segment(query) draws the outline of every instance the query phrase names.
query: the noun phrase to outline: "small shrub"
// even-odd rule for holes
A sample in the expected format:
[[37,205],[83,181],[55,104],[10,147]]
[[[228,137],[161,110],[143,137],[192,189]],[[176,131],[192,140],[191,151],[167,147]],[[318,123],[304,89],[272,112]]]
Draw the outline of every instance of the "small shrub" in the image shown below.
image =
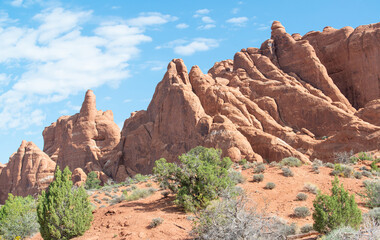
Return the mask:
[[229,178],[236,184],[241,183],[243,183],[245,180],[242,174],[241,173],[241,172],[236,171],[232,169],[229,169],[228,174]]
[[164,220],[161,218],[160,217],[152,219],[151,223],[149,225],[150,228],[154,228],[162,224]]
[[318,190],[318,187],[313,184],[309,183],[305,183],[304,186],[304,190],[311,193],[316,194],[317,194]]
[[314,224],[313,226],[315,230],[322,233],[326,233],[331,231],[342,226],[349,226],[353,228],[358,228],[360,224],[362,219],[361,212],[357,205],[355,201],[354,195],[349,195],[349,193],[344,189],[343,185],[339,185],[339,181],[336,176],[332,183],[331,195],[327,195],[319,193],[318,194],[313,202],[314,210],[313,216]]
[[328,164],[327,162],[325,166],[329,168],[333,168],[332,169],[334,168],[334,164],[329,162]]
[[104,201],[108,201],[110,199],[106,197],[104,197],[100,200]]
[[362,171],[362,175],[366,177],[371,178],[373,175],[370,171],[364,170]]
[[108,192],[105,192],[105,195],[111,198],[112,196],[112,194]]
[[280,163],[283,166],[294,167],[298,167],[302,165],[302,163],[298,158],[292,157],[289,157],[282,159]]
[[253,181],[256,182],[262,182],[264,178],[264,175],[262,174],[254,174],[253,177]]
[[378,208],[374,208],[372,209],[367,213],[369,217],[376,221],[376,222],[380,224],[380,207],[376,207]]
[[302,226],[300,230],[302,234],[303,233],[308,233],[312,231],[313,231],[313,226],[311,224],[307,224],[303,226]]
[[3,206],[0,206],[0,240],[2,235],[5,239],[16,239],[14,238],[19,237],[23,239],[32,235],[38,231],[39,226],[37,222],[36,203],[34,199],[30,196],[26,197],[14,196],[12,194],[8,194],[8,198]]
[[254,171],[254,173],[263,173],[264,172],[266,168],[264,164],[261,164],[257,165]]
[[371,181],[365,181],[363,182],[365,187],[364,193],[360,195],[365,199],[366,202],[366,205],[371,208],[375,208],[380,207],[380,180],[375,180]]
[[102,202],[102,201],[96,198],[93,200],[99,204],[103,203]]
[[306,207],[296,207],[294,210],[294,215],[299,218],[304,218],[311,215],[310,210]]
[[354,177],[357,179],[361,179],[362,177],[362,173],[360,172],[354,172]]
[[272,182],[268,182],[264,188],[266,189],[270,189],[271,190],[275,188],[276,187],[275,183]]
[[343,226],[338,228],[337,228],[332,231],[322,239],[325,240],[355,240],[357,239],[355,235],[357,234],[357,231],[354,229],[348,226]]
[[132,186],[131,184],[131,189],[134,190],[138,189],[137,188],[137,185],[133,184]]
[[294,175],[294,173],[292,172],[290,168],[284,167],[283,166],[282,171],[284,176],[287,177],[293,177]]
[[320,160],[316,158],[315,158],[313,162],[312,163],[313,168],[314,166],[319,167],[323,166],[323,162]]
[[144,182],[148,180],[149,178],[149,176],[144,175],[140,174],[136,174],[133,178],[133,179],[135,183]]
[[119,203],[125,200],[126,200],[126,196],[123,194],[119,195],[121,196],[117,196],[109,201],[110,206],[111,205],[114,205]]
[[153,188],[146,188],[144,189],[137,189],[132,192],[131,195],[126,196],[125,200],[128,201],[134,201],[140,199],[145,198],[153,194],[157,190]]
[[374,160],[372,155],[370,153],[364,152],[359,152],[357,158],[361,160],[367,160],[372,161]]
[[148,187],[152,187],[152,183],[146,183],[145,186]]
[[307,200],[308,196],[307,194],[303,193],[299,192],[301,193],[296,194],[298,195],[296,196],[299,201],[303,201]]
[[279,165],[279,163],[274,161],[272,161],[269,165],[272,167],[278,167]]
[[371,169],[376,172],[380,172],[380,169],[377,165],[378,162],[379,164],[380,160],[380,159],[377,159],[373,161],[370,166],[371,166]]
[[353,157],[353,152],[352,150],[349,152],[343,152],[335,153],[335,162],[338,163],[347,164],[351,163],[355,163],[357,161],[355,157]]
[[243,165],[247,164],[247,160],[246,159],[242,159],[239,161],[239,165]]
[[253,168],[255,165],[254,163],[248,162],[247,163],[243,165],[242,169],[244,169],[244,170]]
[[336,164],[334,165],[334,169],[331,173],[331,175],[335,176],[339,176],[349,178],[353,176],[354,172],[353,168],[349,166],[342,164]]
[[163,191],[162,193],[161,191],[161,196],[162,194],[164,198],[167,198],[169,196],[170,192],[168,191]]

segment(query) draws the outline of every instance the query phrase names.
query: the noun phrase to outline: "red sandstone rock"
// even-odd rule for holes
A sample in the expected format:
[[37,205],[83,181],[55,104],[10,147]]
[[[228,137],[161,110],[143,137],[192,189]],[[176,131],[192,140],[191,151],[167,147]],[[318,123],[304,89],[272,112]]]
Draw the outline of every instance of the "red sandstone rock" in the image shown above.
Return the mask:
[[362,108],[357,111],[355,115],[366,121],[375,125],[380,126],[380,97],[379,99],[373,100],[369,102]]
[[85,172],[80,168],[76,168],[72,173],[72,180],[74,185],[77,186],[81,186],[86,182],[87,176]]
[[53,123],[43,131],[44,143],[44,150],[62,169],[68,165],[71,171],[77,168],[82,168],[85,172],[96,171],[101,171],[106,161],[102,158],[108,155],[120,141],[120,130],[113,120],[113,115],[112,111],[97,111],[96,106],[96,97],[90,89],[86,94],[84,102],[79,113],[72,116],[63,116],[58,119],[57,122]]
[[56,163],[53,161],[33,143],[31,142],[22,141],[21,145],[17,151],[11,156],[7,165],[3,169],[0,174],[0,205],[7,199],[9,193],[20,196],[35,195],[39,193],[43,189],[47,188],[54,178],[54,174]]

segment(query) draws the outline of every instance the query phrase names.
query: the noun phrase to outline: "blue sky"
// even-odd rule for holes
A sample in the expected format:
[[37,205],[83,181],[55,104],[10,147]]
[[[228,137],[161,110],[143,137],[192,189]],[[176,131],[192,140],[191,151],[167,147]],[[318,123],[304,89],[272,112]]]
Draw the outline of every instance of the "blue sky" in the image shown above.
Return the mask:
[[17,150],[22,140],[33,141],[42,149],[43,145],[42,130],[63,115],[71,115],[78,112],[87,89],[93,89],[97,97],[97,108],[103,110],[113,110],[116,124],[121,127],[125,119],[129,117],[131,112],[144,109],[148,106],[156,85],[163,77],[168,62],[174,58],[182,58],[189,69],[194,65],[198,65],[205,73],[217,61],[233,58],[234,53],[245,47],[260,47],[261,43],[270,37],[270,25],[273,20],[280,20],[288,32],[304,34],[311,30],[322,31],[325,26],[340,28],[346,26],[355,27],[380,21],[380,1],[247,1],[187,1],[179,0],[175,1],[85,0],[48,1],[36,0],[3,0],[0,5],[0,163],[7,163],[10,155]]

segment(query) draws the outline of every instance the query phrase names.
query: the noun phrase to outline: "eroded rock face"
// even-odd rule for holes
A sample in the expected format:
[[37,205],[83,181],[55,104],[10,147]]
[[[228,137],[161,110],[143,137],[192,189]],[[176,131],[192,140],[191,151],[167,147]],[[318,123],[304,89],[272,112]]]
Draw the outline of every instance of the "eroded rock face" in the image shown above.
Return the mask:
[[59,118],[57,122],[53,123],[43,131],[44,143],[44,150],[63,170],[67,165],[72,172],[77,168],[82,168],[85,172],[96,171],[101,171],[107,159],[102,159],[108,155],[120,141],[120,131],[113,119],[113,115],[112,111],[98,111],[96,108],[96,97],[90,89],[86,94],[82,107],[79,113],[72,116],[64,116]]
[[9,193],[20,196],[34,195],[39,193],[42,190],[47,188],[54,178],[54,172],[56,167],[56,163],[50,159],[48,155],[43,152],[32,142],[22,141],[21,145],[17,151],[11,156],[7,165],[3,169],[0,174],[0,204],[3,204],[7,198]]
[[329,75],[341,91],[348,99],[354,107],[358,109],[363,107],[370,101],[380,98],[380,68],[379,64],[380,60],[380,23],[366,25],[360,26],[355,29],[348,27],[340,29],[335,29],[331,27],[327,27],[321,32],[310,32],[301,38],[307,40],[313,47],[317,56],[326,68]]

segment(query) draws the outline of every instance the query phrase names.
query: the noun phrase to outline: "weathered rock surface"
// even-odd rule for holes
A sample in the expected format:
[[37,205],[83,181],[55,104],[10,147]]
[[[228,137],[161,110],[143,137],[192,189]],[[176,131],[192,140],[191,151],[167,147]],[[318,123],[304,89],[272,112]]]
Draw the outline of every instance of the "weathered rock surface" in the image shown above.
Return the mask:
[[86,174],[83,170],[84,169],[78,168],[76,168],[72,173],[72,180],[74,185],[77,186],[81,186],[85,183],[87,179],[87,175]]
[[32,142],[22,141],[21,145],[17,151],[11,156],[7,165],[3,169],[0,174],[0,204],[4,203],[8,196],[8,193],[21,196],[33,195],[37,194],[42,190],[48,187],[53,180],[56,163],[50,159],[48,155],[43,152]]
[[308,40],[315,50],[315,52],[321,62],[326,68],[329,75],[341,91],[348,99],[355,108],[362,108],[370,101],[380,98],[380,23],[366,25],[360,26],[355,29],[348,27],[340,29],[335,29],[331,27],[327,27],[321,32],[312,31],[302,37],[302,40]]
[[369,102],[362,108],[357,111],[355,115],[364,120],[375,125],[380,126],[380,97],[379,99],[373,100]]
[[79,113],[72,116],[63,116],[58,119],[57,122],[53,123],[43,131],[44,143],[44,150],[62,169],[68,165],[71,171],[81,167],[85,172],[96,171],[101,171],[106,161],[106,157],[120,141],[120,132],[119,128],[113,120],[113,113],[109,110],[105,112],[96,110],[96,97],[90,89],[86,94],[82,107]]

